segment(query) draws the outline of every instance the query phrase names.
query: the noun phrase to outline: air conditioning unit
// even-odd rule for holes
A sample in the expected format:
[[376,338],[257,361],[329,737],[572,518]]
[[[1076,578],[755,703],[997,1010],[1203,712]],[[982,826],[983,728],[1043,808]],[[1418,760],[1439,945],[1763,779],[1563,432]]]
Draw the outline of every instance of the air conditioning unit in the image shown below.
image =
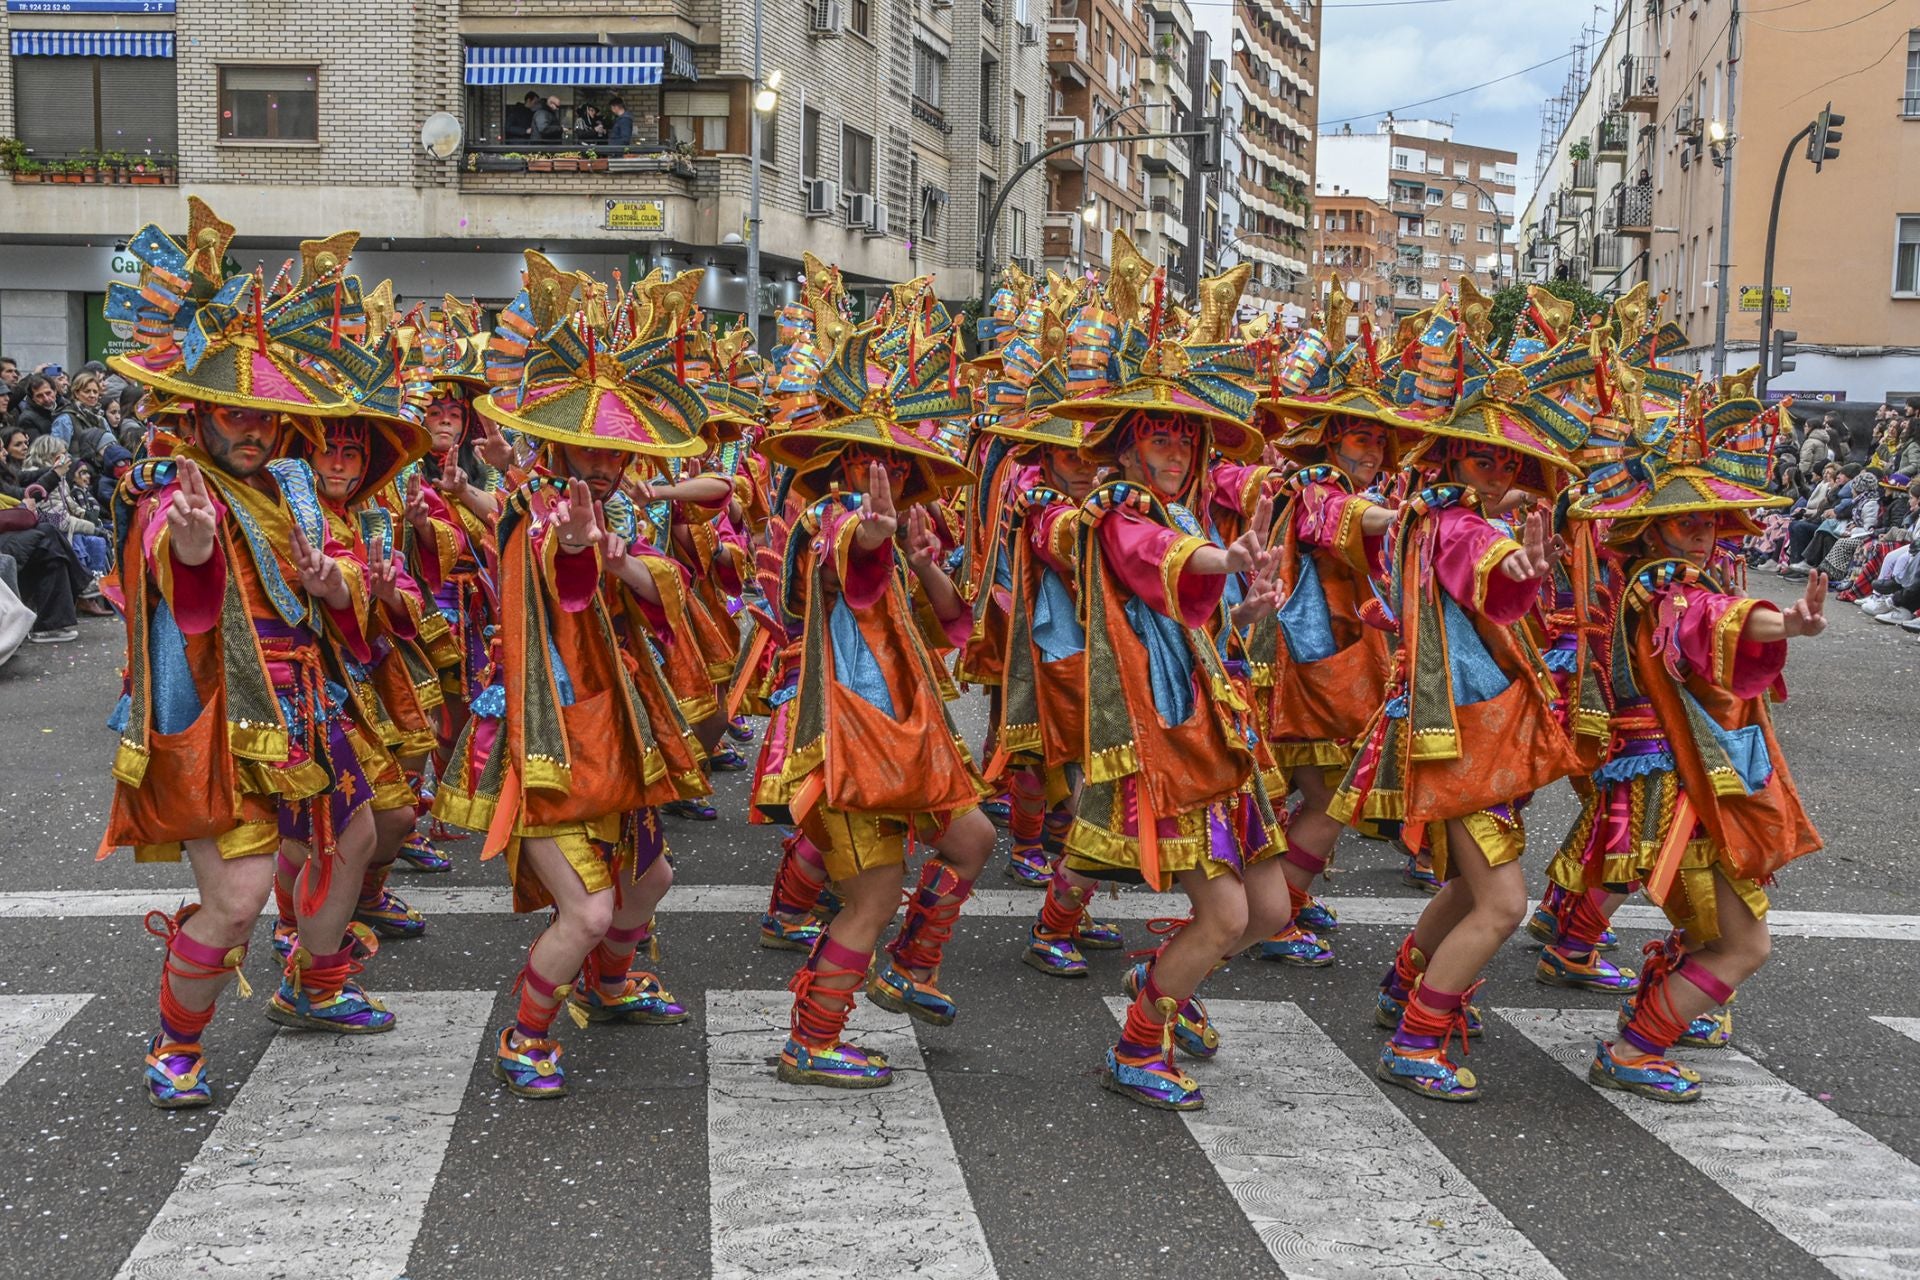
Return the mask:
[[1674,118],[1676,132],[1685,132],[1692,127],[1694,120],[1694,108],[1692,102],[1681,102],[1676,108]]
[[890,216],[888,206],[875,200],[872,206],[870,220],[864,233],[868,239],[887,235],[889,231]]
[[811,34],[818,36],[839,36],[844,28],[844,16],[842,0],[812,0],[809,9],[809,29]]
[[1035,143],[1031,141],[1023,141],[1018,144],[1018,162],[1023,165],[1029,163],[1034,159],[1037,148]]
[[871,194],[855,193],[848,198],[848,226],[856,228],[871,228],[874,221],[877,202]]
[[1034,46],[1040,43],[1036,24],[1029,22],[1016,23],[1018,33],[1019,43],[1023,46]]
[[836,210],[838,203],[837,185],[833,180],[822,178],[804,179],[806,207],[806,217],[819,218],[831,216]]

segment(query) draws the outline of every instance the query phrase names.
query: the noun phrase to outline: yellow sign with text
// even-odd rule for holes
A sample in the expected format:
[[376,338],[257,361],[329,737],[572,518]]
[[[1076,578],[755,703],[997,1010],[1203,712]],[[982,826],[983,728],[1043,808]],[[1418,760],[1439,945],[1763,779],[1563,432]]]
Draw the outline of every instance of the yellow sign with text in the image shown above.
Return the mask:
[[604,203],[603,229],[645,236],[662,236],[666,235],[664,199],[619,199],[609,198]]
[[[1738,297],[1740,312],[1761,312],[1763,303],[1764,293],[1762,286],[1740,286]],[[1790,311],[1792,291],[1791,287],[1776,285],[1773,289],[1773,308],[1776,313]]]

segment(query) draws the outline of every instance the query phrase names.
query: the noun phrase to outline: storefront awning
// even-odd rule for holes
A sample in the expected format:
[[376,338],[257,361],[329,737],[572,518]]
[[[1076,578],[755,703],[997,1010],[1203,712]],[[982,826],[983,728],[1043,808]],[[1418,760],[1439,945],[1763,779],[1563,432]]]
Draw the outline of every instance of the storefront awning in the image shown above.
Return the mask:
[[664,56],[659,46],[468,46],[465,50],[465,83],[469,85],[538,85],[562,87],[599,86],[622,87],[658,85],[662,79]]
[[61,31],[18,30],[10,32],[11,56],[142,58],[173,58],[175,54],[175,36],[173,32],[150,31]]

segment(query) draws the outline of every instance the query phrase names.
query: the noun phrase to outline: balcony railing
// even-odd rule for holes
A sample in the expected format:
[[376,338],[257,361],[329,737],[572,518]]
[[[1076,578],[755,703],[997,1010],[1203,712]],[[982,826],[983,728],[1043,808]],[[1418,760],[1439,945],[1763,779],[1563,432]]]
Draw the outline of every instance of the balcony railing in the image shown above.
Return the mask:
[[1899,99],[1901,117],[1908,119],[1920,119],[1920,95],[1906,95]]
[[1595,149],[1597,154],[1622,156],[1626,154],[1630,133],[1629,122],[1624,115],[1613,113],[1606,116],[1597,132]]
[[1659,97],[1658,64],[1651,56],[1630,54],[1622,57],[1620,64],[1619,98],[1621,105],[1630,111],[1650,111],[1657,108]]
[[1596,161],[1591,156],[1574,161],[1569,189],[1575,192],[1591,193],[1595,188]]
[[1595,270],[1602,271],[1618,271],[1623,267],[1626,257],[1622,242],[1617,236],[1603,236],[1596,237],[1592,246],[1592,263]]
[[621,173],[664,173],[690,179],[698,174],[692,153],[661,142],[629,147],[574,144],[531,144],[517,141],[510,143],[471,143],[465,148],[461,166],[465,172],[544,173],[600,172]]
[[1652,227],[1653,185],[1648,182],[1624,185],[1617,190],[1611,211],[1611,225],[1622,233],[1650,233]]
[[172,156],[127,155],[115,152],[78,155],[48,155],[29,150],[17,157],[8,155],[6,163],[15,184],[173,186],[178,184],[176,164]]
[[1089,73],[1087,24],[1076,17],[1051,17],[1047,24],[1047,53],[1049,70],[1059,76],[1076,79],[1082,84],[1088,83]]

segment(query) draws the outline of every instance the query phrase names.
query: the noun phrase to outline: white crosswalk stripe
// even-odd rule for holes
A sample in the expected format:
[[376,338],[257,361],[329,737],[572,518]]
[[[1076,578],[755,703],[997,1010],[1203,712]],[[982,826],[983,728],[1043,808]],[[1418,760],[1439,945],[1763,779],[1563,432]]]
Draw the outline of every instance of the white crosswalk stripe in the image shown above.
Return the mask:
[[711,991],[707,992],[708,1134],[713,1276],[718,1280],[752,1277],[876,1276],[909,1274],[929,1280],[990,1280],[998,1275],[909,1019],[859,1003],[849,1025],[848,1038],[886,1056],[896,1074],[887,1088],[857,1091],[787,1086],[776,1081],[769,1063],[785,1040],[791,997],[786,991]]
[[4,1085],[94,997],[87,994],[50,994],[0,997],[0,1088]]
[[[1182,1059],[1181,1066],[1202,1084],[1208,1107],[1181,1117],[1281,1269],[1300,1280],[1456,1276],[1545,1280],[1562,1274],[1506,1219],[1299,1007],[1290,1002],[1211,1000],[1206,1006],[1226,1048],[1212,1063]],[[1106,1001],[1117,1021],[1124,1021],[1128,1001],[1115,997]]]
[[[1680,1106],[1613,1092],[1604,1094],[1621,1112],[1839,1276],[1864,1278],[1920,1275],[1920,1168],[1735,1049],[1690,1054],[1686,1061],[1707,1080],[1700,1100]],[[1612,1037],[1616,1016],[1611,1010],[1501,1009],[1499,1014],[1576,1075],[1584,1076],[1598,1037]]]
[[[171,911],[195,896],[191,886],[164,889],[24,891],[0,894],[0,921],[101,918],[139,916],[154,910]],[[1775,910],[1767,914],[1773,936],[1920,943],[1920,915]],[[664,914],[758,914],[765,909],[769,892],[761,885],[677,884],[660,906]],[[433,887],[409,881],[394,886],[408,902],[428,916],[509,913],[510,899],[507,887]],[[1325,899],[1338,913],[1343,924],[1403,928],[1412,926],[1429,900],[1425,897],[1331,897]],[[1030,890],[981,889],[968,901],[967,916],[1030,919],[1038,909],[1039,894]],[[1142,920],[1165,914],[1177,905],[1173,900],[1141,890],[1097,898],[1093,909],[1105,919]],[[1621,907],[1613,922],[1621,929],[1663,932],[1670,926],[1655,908],[1631,904]]]
[[1920,1018],[1905,1018],[1876,1016],[1871,1019],[1915,1041],[1920,1043]]
[[339,1280],[343,1277],[393,1277],[403,1274],[473,1070],[495,991],[408,992],[390,999],[398,1020],[393,1032],[372,1036],[281,1033],[261,1057],[119,1272],[119,1280],[187,1275],[252,1280]]

